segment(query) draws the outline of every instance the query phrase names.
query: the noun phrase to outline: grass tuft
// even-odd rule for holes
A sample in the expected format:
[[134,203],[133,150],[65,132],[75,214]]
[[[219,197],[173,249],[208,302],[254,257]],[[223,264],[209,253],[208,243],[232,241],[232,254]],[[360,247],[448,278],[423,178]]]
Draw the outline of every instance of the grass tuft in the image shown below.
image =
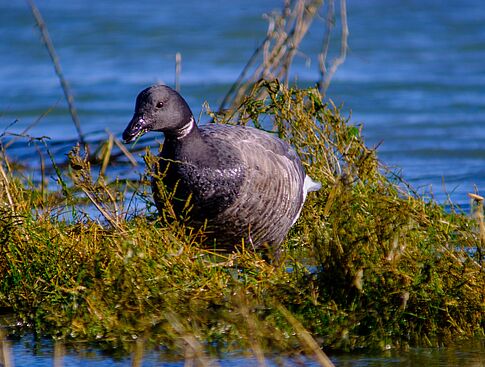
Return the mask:
[[[165,215],[157,216],[149,194],[149,172],[138,184],[119,179],[108,182],[109,158],[102,156],[100,172],[95,174],[88,158],[77,146],[69,154],[70,166],[57,170],[57,190],[39,187],[11,167],[5,153],[0,166],[0,307],[22,325],[8,329],[10,333],[30,332],[63,340],[98,341],[107,346],[130,350],[136,348],[135,339],[147,345],[162,345],[204,361],[204,354],[214,348],[220,351],[249,351],[261,364],[266,351],[311,354],[324,366],[325,357],[316,350],[318,346],[337,349],[404,347],[411,345],[442,345],[458,339],[484,335],[485,294],[483,200],[476,194],[475,214],[470,216],[454,211],[448,212],[435,202],[419,197],[396,175],[380,165],[376,150],[365,146],[361,127],[353,125],[335,106],[324,103],[317,89],[287,88],[280,83],[263,81],[254,85],[252,92],[237,109],[223,115],[207,112],[217,122],[247,124],[272,129],[297,149],[309,174],[323,184],[322,190],[309,196],[301,217],[285,241],[281,267],[268,263],[258,254],[242,248],[234,253],[223,253],[204,245],[204,233],[197,233],[167,208]],[[130,215],[128,207],[134,196],[148,205],[146,215]],[[155,158],[147,152],[146,159],[148,172]],[[100,213],[98,220],[88,213],[87,207]],[[108,155],[114,142],[112,138],[103,151]],[[169,203],[171,193],[162,191],[163,198]]]

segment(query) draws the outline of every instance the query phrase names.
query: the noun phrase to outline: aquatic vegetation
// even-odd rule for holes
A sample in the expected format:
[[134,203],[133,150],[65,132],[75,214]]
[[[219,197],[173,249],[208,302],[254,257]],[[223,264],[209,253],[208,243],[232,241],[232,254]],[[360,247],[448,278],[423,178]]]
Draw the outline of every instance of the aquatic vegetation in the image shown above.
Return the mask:
[[[88,156],[78,147],[74,147],[69,157],[70,165],[65,169],[57,168],[58,190],[45,190],[14,170],[4,151],[0,172],[0,306],[6,323],[22,325],[7,329],[11,334],[27,330],[65,340],[100,341],[106,345],[130,348],[134,339],[183,351],[189,349],[196,353],[215,347],[219,350],[248,350],[258,357],[266,350],[315,353],[315,339],[322,347],[344,349],[403,347],[410,345],[442,345],[458,339],[484,335],[485,295],[483,201],[475,194],[476,216],[469,216],[455,210],[447,211],[435,202],[421,198],[397,176],[379,163],[376,150],[365,146],[361,128],[340,115],[338,108],[324,103],[317,89],[287,88],[277,81],[256,83],[238,108],[221,114],[207,111],[216,122],[250,124],[262,128],[273,126],[278,135],[292,144],[300,155],[309,174],[323,184],[322,190],[309,197],[301,216],[283,245],[282,265],[270,264],[257,253],[241,248],[237,253],[226,253],[204,246],[204,233],[194,231],[170,209],[170,191],[160,193],[167,202],[162,216],[156,215],[149,188],[150,169],[138,183],[120,178],[110,181],[103,175],[96,174]],[[133,197],[146,203],[147,211],[142,214],[129,212],[129,202]],[[88,201],[104,220],[93,220],[83,209]],[[149,169],[156,157],[147,150],[145,158]],[[103,173],[110,161],[102,158]]]

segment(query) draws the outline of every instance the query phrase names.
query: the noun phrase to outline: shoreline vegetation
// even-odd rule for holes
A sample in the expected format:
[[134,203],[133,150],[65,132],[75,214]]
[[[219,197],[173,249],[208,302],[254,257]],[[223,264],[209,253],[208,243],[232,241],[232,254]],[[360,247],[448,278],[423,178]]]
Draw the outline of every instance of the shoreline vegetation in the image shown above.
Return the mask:
[[[34,176],[8,157],[8,141],[0,140],[0,324],[9,338],[31,333],[66,343],[87,342],[109,350],[140,353],[140,349],[161,346],[202,365],[210,365],[210,353],[241,352],[251,355],[263,366],[265,354],[308,355],[323,366],[331,365],[321,349],[348,351],[447,345],[462,339],[485,338],[485,257],[485,230],[482,196],[470,194],[472,215],[452,206],[448,211],[432,199],[421,196],[397,174],[380,164],[376,149],[366,147],[361,129],[329,102],[324,102],[324,92],[331,78],[324,63],[329,47],[325,40],[321,57],[322,77],[316,88],[288,87],[288,72],[296,49],[287,46],[303,37],[321,2],[297,1],[270,22],[271,31],[256,53],[260,63],[251,60],[216,112],[206,106],[207,113],[214,123],[248,124],[261,128],[274,127],[273,131],[295,147],[309,174],[324,185],[321,190],[308,198],[301,216],[286,238],[280,266],[272,264],[242,245],[237,253],[226,253],[204,246],[204,232],[193,230],[170,210],[170,192],[165,192],[166,211],[158,217],[150,193],[150,169],[157,155],[146,148],[143,154],[147,169],[139,181],[111,177],[105,173],[123,157],[129,165],[136,161],[112,134],[90,154],[85,142],[72,148],[65,165],[57,162],[47,146],[48,157]],[[345,57],[348,30],[342,14],[341,54],[327,69],[334,71]],[[45,168],[49,161],[56,183],[47,186]],[[113,146],[120,148],[120,156],[114,157]],[[140,213],[135,208],[137,203],[147,207]],[[85,209],[99,213],[95,220]],[[286,33],[297,39],[280,38]],[[339,10],[345,14],[345,0]]]
[[[44,190],[13,169],[4,152],[0,175],[0,275],[0,307],[11,314],[9,333],[16,334],[28,331],[66,341],[94,341],[129,350],[135,339],[142,339],[149,345],[162,345],[172,348],[196,348],[188,340],[196,340],[202,351],[208,344],[224,351],[249,350],[257,356],[264,351],[309,352],[309,339],[326,349],[357,350],[364,348],[406,348],[413,345],[440,346],[461,339],[484,335],[484,248],[483,199],[472,194],[476,209],[474,217],[452,210],[448,212],[435,202],[419,197],[395,175],[380,165],[375,151],[366,147],[359,128],[340,115],[338,109],[324,103],[317,89],[288,88],[276,81],[256,84],[237,112],[237,122],[261,126],[268,117],[275,123],[280,136],[292,143],[300,154],[310,174],[324,184],[322,190],[308,199],[300,218],[286,240],[282,266],[273,265],[243,246],[239,252],[230,254],[204,247],[204,234],[194,232],[167,207],[165,214],[157,217],[149,192],[149,173],[139,182],[116,180],[111,182],[94,171],[81,148],[75,146],[69,155],[70,165],[66,170],[57,169],[58,190]],[[145,215],[128,215],[133,194],[149,207]],[[105,219],[104,223],[90,219],[82,210],[88,200]],[[207,111],[217,123],[236,123],[219,114]],[[155,157],[147,150],[145,159],[149,168]],[[263,89],[267,97],[254,99]]]

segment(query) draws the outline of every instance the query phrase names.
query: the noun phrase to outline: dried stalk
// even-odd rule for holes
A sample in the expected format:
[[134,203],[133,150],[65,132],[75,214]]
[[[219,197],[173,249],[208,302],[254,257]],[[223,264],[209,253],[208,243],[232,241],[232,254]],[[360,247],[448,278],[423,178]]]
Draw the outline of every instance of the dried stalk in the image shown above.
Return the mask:
[[197,339],[194,334],[187,331],[177,315],[171,312],[167,312],[166,316],[167,320],[173,329],[180,337],[184,341],[186,348],[186,365],[199,365],[204,367],[219,366],[217,362],[212,360],[207,357],[204,351],[204,347]]
[[5,331],[1,328],[0,329],[0,366],[5,367],[13,367],[12,348],[9,341],[7,340]]
[[178,92],[180,92],[180,81],[181,67],[182,57],[180,52],[177,52],[175,56],[175,90]]
[[322,50],[318,55],[320,75],[319,86],[319,90],[322,91],[323,89],[323,85],[325,80],[325,76],[327,73],[326,62],[328,54],[330,43],[332,31],[335,24],[334,19],[335,13],[334,0],[330,0],[327,5],[326,22],[326,28],[324,38],[323,37]]
[[70,113],[72,119],[78,134],[79,141],[84,147],[88,147],[83,134],[80,122],[74,102],[74,98],[69,85],[63,74],[57,53],[56,52],[52,41],[48,32],[46,24],[39,10],[33,0],[27,0],[33,15],[41,33],[42,39],[46,47],[50,57],[53,63],[56,74],[58,77],[66,99]]
[[2,186],[5,191],[6,196],[10,207],[12,211],[13,214],[14,210],[14,204],[11,196],[9,190],[9,181],[1,163],[0,165],[0,172],[2,181],[0,181],[0,185]]
[[[345,61],[348,48],[348,37],[349,33],[347,19],[346,0],[340,0],[341,37],[340,55],[335,58],[329,68],[327,69],[325,65],[325,61],[327,57],[330,40],[330,34],[333,27],[333,23],[332,19],[327,18],[327,31],[324,39],[322,51],[319,56],[319,61],[321,77],[319,83],[319,90],[323,96],[326,92],[335,73],[340,65]],[[330,0],[329,5],[328,16],[334,17],[334,9],[333,0]]]
[[[283,9],[280,13],[267,16],[268,20],[268,30],[265,38],[249,59],[242,71],[225,96],[219,108],[220,114],[226,110],[232,110],[241,104],[245,96],[249,94],[255,83],[262,79],[269,80],[278,79],[288,86],[290,75],[291,65],[302,41],[307,33],[318,11],[323,5],[323,0],[296,0],[292,1],[286,1]],[[341,37],[340,54],[332,62],[328,69],[326,63],[334,22],[335,11],[334,6],[334,0],[330,0],[327,7],[326,20],[326,27],[322,47],[322,51],[318,56],[320,70],[319,91],[324,95],[337,69],[345,60],[348,47],[348,33],[346,0],[340,0]],[[255,95],[254,98],[259,98],[263,95]]]
[[[283,11],[279,14],[275,14],[268,16],[269,25],[266,38],[254,52],[246,64],[241,73],[224,98],[218,110],[223,111],[226,109],[231,109],[241,103],[244,97],[256,82],[262,79],[278,79],[288,83],[290,68],[296,53],[300,44],[307,32],[318,10],[323,4],[323,0],[297,0],[292,3],[286,1]],[[260,64],[255,64],[259,57],[261,59]]]
[[314,353],[314,356],[319,365],[323,367],[336,367],[333,363],[328,357],[321,349],[315,340],[299,321],[295,317],[292,313],[287,310],[282,304],[277,303],[276,306],[279,312],[283,315],[293,328],[296,334],[304,346],[310,351]]
[[57,342],[54,342],[53,365],[55,367],[63,367],[64,365],[64,358],[66,354],[66,352],[65,347],[63,343],[59,341],[55,341]]

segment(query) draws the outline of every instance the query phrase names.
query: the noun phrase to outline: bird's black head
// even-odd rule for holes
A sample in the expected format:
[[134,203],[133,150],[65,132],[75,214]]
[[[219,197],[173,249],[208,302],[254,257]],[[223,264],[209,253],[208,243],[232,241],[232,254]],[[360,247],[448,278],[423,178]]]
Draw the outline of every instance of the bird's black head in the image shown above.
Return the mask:
[[136,100],[135,111],[132,119],[123,133],[123,139],[126,143],[131,142],[149,131],[160,131],[167,135],[180,136],[186,135],[194,126],[192,113],[187,103],[176,91],[165,85],[156,85],[145,89],[138,96]]

